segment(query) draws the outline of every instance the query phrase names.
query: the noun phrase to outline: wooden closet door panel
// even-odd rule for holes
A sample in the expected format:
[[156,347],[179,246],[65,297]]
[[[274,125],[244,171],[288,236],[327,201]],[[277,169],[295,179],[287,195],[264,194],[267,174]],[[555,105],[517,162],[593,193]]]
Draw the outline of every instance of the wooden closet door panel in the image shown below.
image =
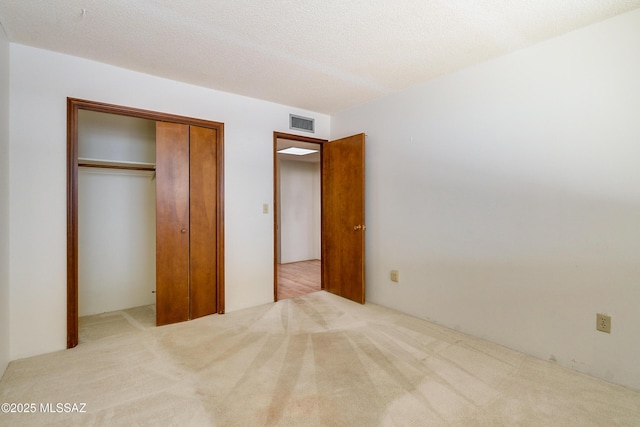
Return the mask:
[[156,322],[158,326],[188,320],[189,316],[189,126],[185,125],[161,122],[156,122],[156,129],[156,305],[157,317]]
[[193,319],[218,312],[216,296],[217,286],[216,280],[217,264],[217,237],[216,233],[217,219],[216,149],[217,137],[217,131],[213,129],[191,126],[190,131],[190,280],[190,318]]

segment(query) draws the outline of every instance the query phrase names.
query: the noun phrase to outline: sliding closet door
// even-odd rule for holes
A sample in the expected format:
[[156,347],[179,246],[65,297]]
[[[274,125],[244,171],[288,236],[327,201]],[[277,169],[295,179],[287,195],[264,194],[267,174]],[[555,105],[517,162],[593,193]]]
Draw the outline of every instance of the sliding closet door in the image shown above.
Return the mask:
[[189,312],[189,125],[157,122],[156,127],[156,302],[157,318],[156,322],[158,326],[188,320]]
[[216,252],[218,239],[216,234],[217,218],[216,150],[217,131],[213,129],[190,126],[190,292],[190,318],[193,319],[217,312],[216,289],[217,259]]

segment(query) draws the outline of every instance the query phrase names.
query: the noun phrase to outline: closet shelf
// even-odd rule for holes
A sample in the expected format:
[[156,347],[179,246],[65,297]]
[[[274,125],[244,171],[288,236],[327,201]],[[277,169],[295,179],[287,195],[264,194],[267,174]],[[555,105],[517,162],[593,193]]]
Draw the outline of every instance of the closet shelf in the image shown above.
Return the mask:
[[84,158],[78,158],[78,166],[81,167],[107,168],[114,169],[141,170],[144,171],[155,171],[155,164],[153,163],[138,162],[124,161],[119,161],[98,159]]

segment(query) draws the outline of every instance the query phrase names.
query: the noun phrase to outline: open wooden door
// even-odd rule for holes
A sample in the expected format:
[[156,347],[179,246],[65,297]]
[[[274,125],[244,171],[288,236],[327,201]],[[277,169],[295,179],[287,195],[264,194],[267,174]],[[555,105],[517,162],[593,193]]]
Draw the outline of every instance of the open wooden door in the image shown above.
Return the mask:
[[365,276],[364,271],[365,251],[364,247],[365,237],[365,134],[359,134],[324,144],[322,148],[322,242],[323,278],[324,290],[360,303],[365,303]]

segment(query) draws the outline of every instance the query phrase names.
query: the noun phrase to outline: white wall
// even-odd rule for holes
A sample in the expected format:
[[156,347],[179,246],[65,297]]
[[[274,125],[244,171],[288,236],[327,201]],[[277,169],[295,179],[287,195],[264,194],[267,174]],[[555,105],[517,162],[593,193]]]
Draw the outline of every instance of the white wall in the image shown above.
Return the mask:
[[[109,169],[79,168],[78,211],[78,300],[79,316],[113,311],[155,303],[156,271],[156,230],[155,183],[152,172]],[[155,163],[155,122],[137,118],[80,110],[78,116],[78,157],[84,158]]]
[[281,200],[280,213],[280,227],[281,263],[286,263],[316,259],[320,259],[320,174],[319,163],[285,160],[281,160],[279,164],[280,172],[280,196]]
[[9,270],[10,266],[9,221],[9,140],[10,136],[9,123],[9,70],[10,54],[9,43],[5,40],[4,33],[0,30],[0,379],[4,373],[10,359],[10,317],[9,313],[10,307],[9,301],[10,295],[10,275]]
[[155,121],[132,117],[97,112],[85,110],[78,110],[78,157],[83,158],[150,163],[155,163],[156,127]]
[[[633,388],[640,389],[640,78],[640,9],[597,24],[336,115],[332,120],[332,139],[364,131],[367,136],[367,300],[385,305],[504,345]],[[611,335],[595,331],[595,317],[598,312],[612,315]],[[400,270],[400,284],[394,284],[388,279],[391,268]]]
[[101,313],[146,305],[155,304],[156,272],[155,184],[151,172],[80,168],[78,198],[78,252],[78,304],[79,316]]
[[189,85],[78,58],[11,43],[11,130],[10,144],[11,166],[10,225],[11,259],[11,358],[15,359],[65,348],[66,339],[66,97],[74,97],[212,120],[225,123],[225,223],[226,309],[230,311],[273,301],[273,216],[262,214],[262,203],[271,203],[273,196],[273,131],[290,132],[288,125],[289,112],[316,118],[317,138],[328,138],[329,116]]

